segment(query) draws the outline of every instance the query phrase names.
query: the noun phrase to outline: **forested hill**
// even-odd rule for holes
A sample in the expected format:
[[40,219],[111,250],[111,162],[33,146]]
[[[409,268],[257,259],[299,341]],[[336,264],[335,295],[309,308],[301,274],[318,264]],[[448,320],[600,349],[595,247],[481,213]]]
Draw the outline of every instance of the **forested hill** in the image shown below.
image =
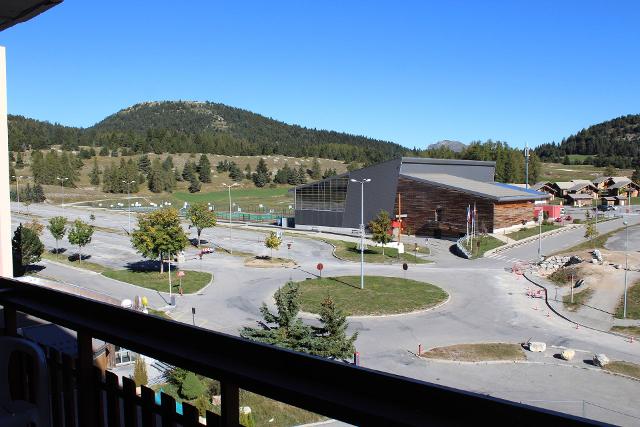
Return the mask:
[[18,150],[23,147],[44,148],[58,144],[69,149],[76,149],[79,145],[105,147],[109,150],[122,149],[137,153],[146,152],[205,152],[230,155],[260,155],[279,154],[300,157],[320,157],[371,164],[403,155],[407,150],[398,144],[339,132],[311,129],[295,125],[291,125],[241,109],[215,103],[201,102],[166,101],[142,103],[122,110],[106,118],[92,127],[84,129],[63,126],[16,116],[9,116],[9,137],[11,149]]
[[620,168],[627,168],[640,166],[640,115],[627,115],[588,127],[558,143],[543,144],[536,148],[536,152],[543,161],[551,161],[562,162],[566,155],[576,154],[593,156],[586,161],[597,166],[605,166],[610,165]]

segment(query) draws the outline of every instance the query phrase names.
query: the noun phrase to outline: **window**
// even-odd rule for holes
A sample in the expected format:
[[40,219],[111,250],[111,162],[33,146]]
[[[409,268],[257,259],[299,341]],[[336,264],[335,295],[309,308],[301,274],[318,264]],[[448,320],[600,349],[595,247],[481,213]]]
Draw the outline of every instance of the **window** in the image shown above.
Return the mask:
[[328,211],[343,212],[345,207],[348,182],[348,178],[343,177],[339,178],[332,178],[296,189],[296,209],[301,210],[311,210]]
[[115,364],[118,365],[126,364],[134,362],[137,358],[137,354],[126,349],[121,347],[115,346]]

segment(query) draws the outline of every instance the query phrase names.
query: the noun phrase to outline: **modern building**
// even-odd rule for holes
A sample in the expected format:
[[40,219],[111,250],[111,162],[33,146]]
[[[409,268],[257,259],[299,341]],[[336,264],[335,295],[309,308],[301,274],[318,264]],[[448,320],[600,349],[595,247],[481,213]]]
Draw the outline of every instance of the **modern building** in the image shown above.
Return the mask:
[[410,234],[459,236],[466,232],[468,206],[477,208],[477,231],[491,233],[532,221],[534,201],[548,199],[548,194],[495,182],[495,162],[403,157],[294,188],[296,228],[335,230],[358,229],[360,222],[361,198],[361,185],[358,181],[371,178],[371,182],[365,183],[363,200],[365,225],[383,209],[393,216],[402,215],[404,230]]

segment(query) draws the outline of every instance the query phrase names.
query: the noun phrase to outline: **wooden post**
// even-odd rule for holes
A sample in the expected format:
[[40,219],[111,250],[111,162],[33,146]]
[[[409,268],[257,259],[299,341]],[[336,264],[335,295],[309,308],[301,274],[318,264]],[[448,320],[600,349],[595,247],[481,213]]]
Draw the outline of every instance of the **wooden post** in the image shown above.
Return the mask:
[[93,376],[93,357],[92,338],[87,331],[77,331],[78,358],[77,372],[78,378],[78,408],[80,425],[85,426],[93,426],[97,425],[96,415],[98,412],[95,402],[95,396]]
[[239,425],[239,389],[237,385],[226,381],[221,381],[221,420],[220,427],[229,427],[231,426],[236,427]]

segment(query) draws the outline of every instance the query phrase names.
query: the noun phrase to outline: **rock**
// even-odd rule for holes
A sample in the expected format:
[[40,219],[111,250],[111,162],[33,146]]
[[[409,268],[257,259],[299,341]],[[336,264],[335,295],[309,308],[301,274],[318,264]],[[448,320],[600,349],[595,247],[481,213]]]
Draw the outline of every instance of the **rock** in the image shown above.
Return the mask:
[[575,354],[575,351],[571,349],[564,349],[560,355],[563,360],[570,361],[574,358]]
[[594,264],[598,264],[598,260],[594,258],[593,260],[592,258],[592,263]]
[[246,415],[251,414],[252,411],[250,407],[246,406],[241,406],[240,409],[240,414]]
[[610,361],[608,357],[604,354],[596,354],[598,355],[594,355],[593,360],[594,365],[596,366],[603,367],[607,365]]
[[546,343],[542,342],[528,342],[528,347],[529,351],[534,352],[544,352],[546,349]]

